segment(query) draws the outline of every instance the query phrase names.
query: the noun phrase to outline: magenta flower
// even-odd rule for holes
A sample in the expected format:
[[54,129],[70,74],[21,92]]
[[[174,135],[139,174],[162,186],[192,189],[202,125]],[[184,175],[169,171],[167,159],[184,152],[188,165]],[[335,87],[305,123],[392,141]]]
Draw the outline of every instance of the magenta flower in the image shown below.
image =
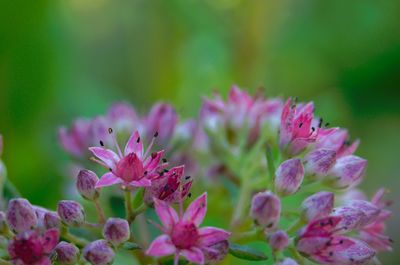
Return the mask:
[[151,204],[153,201],[153,197],[163,201],[176,203],[179,202],[187,196],[189,192],[190,188],[192,184],[192,178],[189,176],[184,176],[184,166],[178,166],[170,169],[166,172],[161,173],[159,176],[152,181],[152,186],[145,189],[144,199],[147,204]]
[[201,264],[205,264],[205,252],[213,250],[209,248],[219,242],[227,240],[230,235],[228,231],[213,227],[208,227],[198,228],[205,216],[207,207],[207,194],[205,193],[190,204],[185,212],[178,215],[174,209],[165,202],[154,198],[156,212],[163,225],[160,229],[164,234],[156,238],[151,244],[146,252],[147,255],[158,257],[170,255],[175,255],[175,265],[178,264],[180,254],[192,263]]
[[22,233],[13,238],[9,243],[8,250],[10,257],[14,264],[23,265],[50,265],[51,262],[48,256],[52,251],[57,244],[59,235],[57,229],[51,229],[42,234],[33,230]]
[[[118,154],[111,150],[103,147],[90,147],[89,149],[100,161],[95,159],[96,162],[109,169],[110,171],[102,176],[95,186],[97,188],[119,184],[129,187],[151,186],[152,180],[159,175],[159,171],[167,164],[160,164],[164,151],[155,152],[148,155],[150,149],[153,144],[154,140],[158,133],[155,134],[153,139],[145,153],[144,154],[142,141],[138,131],[136,131],[131,136],[126,145],[123,154],[114,136],[114,140],[118,153]],[[109,129],[110,134],[113,134],[112,129]]]

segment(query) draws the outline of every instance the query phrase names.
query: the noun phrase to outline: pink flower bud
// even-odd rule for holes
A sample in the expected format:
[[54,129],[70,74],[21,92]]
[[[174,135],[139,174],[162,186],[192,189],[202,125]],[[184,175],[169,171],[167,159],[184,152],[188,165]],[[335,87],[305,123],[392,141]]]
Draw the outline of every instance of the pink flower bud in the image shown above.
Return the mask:
[[203,251],[206,263],[211,265],[215,264],[219,264],[221,260],[223,260],[228,253],[229,251],[229,243],[227,240],[223,240],[216,243],[212,245],[206,247]]
[[139,121],[136,113],[133,107],[126,103],[120,102],[112,105],[108,110],[107,117],[112,123],[112,128],[119,132],[121,131],[124,132],[130,132],[134,131]]
[[4,212],[0,211],[0,235],[5,233],[8,229],[8,227],[6,219],[6,214]]
[[43,222],[45,228],[47,229],[56,228],[60,228],[61,226],[61,220],[57,214],[58,213],[50,212],[46,212],[43,219],[44,219]]
[[381,212],[381,209],[379,208],[375,205],[367,201],[363,200],[354,200],[346,202],[346,206],[362,211],[363,215],[363,217],[360,221],[360,226],[365,226],[372,223],[372,222],[376,221],[376,220]]
[[115,254],[111,247],[107,244],[107,241],[103,240],[98,240],[88,244],[83,250],[83,255],[86,260],[93,265],[105,265],[112,264],[114,259]]
[[311,196],[304,200],[301,206],[302,207],[303,215],[304,219],[308,221],[321,218],[326,216],[330,214],[333,208],[334,204],[334,194],[330,192],[326,192],[322,191],[315,194]]
[[177,115],[174,109],[171,105],[164,103],[158,103],[153,106],[148,115],[145,122],[146,132],[149,138],[153,136],[155,132],[158,132],[159,138],[163,142],[171,138],[174,132],[178,119]]
[[364,174],[367,163],[366,160],[356,156],[350,155],[339,158],[333,168],[330,170],[328,183],[335,188],[347,188],[356,186],[360,183]]
[[256,224],[262,227],[270,229],[275,227],[279,220],[280,219],[281,207],[280,199],[276,195],[268,191],[264,191],[266,192],[261,192],[254,195],[252,201],[250,213]]
[[312,151],[306,155],[305,159],[305,170],[307,174],[316,176],[317,177],[321,177],[326,176],[328,172],[334,164],[336,159],[336,153],[334,150],[324,149],[318,149]]
[[7,213],[7,221],[10,228],[17,233],[20,233],[25,231],[30,230],[36,227],[38,222],[36,214],[34,209],[28,200],[20,198],[16,199],[13,199],[9,201]]
[[66,225],[71,226],[78,226],[82,225],[85,221],[85,216],[83,208],[80,204],[74,201],[67,200],[63,200],[58,203],[57,210],[57,212],[61,219]]
[[298,263],[292,259],[290,258],[285,258],[285,259],[275,264],[276,265],[298,265]]
[[124,242],[128,240],[130,236],[130,229],[129,224],[125,219],[117,218],[109,218],[106,222],[103,229],[103,236],[104,238],[115,246],[117,246]]
[[96,184],[99,179],[95,173],[89,170],[81,170],[78,175],[77,177],[76,186],[79,193],[80,193],[82,197],[88,200],[95,200],[98,196],[99,194],[95,187]]
[[289,195],[295,193],[299,189],[304,177],[304,169],[300,159],[296,158],[290,159],[285,161],[280,165],[276,171],[275,181],[275,185],[276,189],[280,194],[285,195]]
[[56,246],[54,250],[57,255],[56,259],[59,264],[64,265],[73,265],[78,263],[79,259],[79,250],[75,245],[62,241]]
[[268,241],[272,249],[280,251],[284,249],[288,246],[289,242],[289,238],[286,232],[281,230],[279,230],[275,232],[268,238]]

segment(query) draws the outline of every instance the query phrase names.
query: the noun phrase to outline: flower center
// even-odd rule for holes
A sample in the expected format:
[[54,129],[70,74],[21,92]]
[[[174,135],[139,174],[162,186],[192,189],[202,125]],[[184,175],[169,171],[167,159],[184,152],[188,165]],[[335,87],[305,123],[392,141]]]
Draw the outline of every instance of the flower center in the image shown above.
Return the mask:
[[43,254],[43,247],[41,243],[37,240],[35,238],[31,238],[27,239],[23,238],[24,239],[18,239],[15,243],[15,253],[17,257],[27,264],[32,264],[38,261],[42,258]]
[[130,182],[134,180],[138,180],[143,177],[144,173],[144,170],[142,162],[137,156],[135,153],[130,153],[119,161],[116,166],[115,175],[120,178],[127,182]]
[[188,249],[196,245],[199,236],[197,228],[193,223],[179,223],[174,226],[171,237],[172,241],[172,242],[177,248],[182,249]]

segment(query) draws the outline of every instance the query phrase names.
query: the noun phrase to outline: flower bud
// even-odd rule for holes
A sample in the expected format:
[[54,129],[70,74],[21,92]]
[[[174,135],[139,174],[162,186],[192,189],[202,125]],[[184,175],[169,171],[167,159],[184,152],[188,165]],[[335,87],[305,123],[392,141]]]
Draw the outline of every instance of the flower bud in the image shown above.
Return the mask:
[[173,135],[177,122],[178,118],[176,113],[174,109],[171,105],[164,103],[158,103],[153,106],[148,115],[146,119],[146,131],[149,138],[151,138],[155,132],[159,132],[159,138],[161,141],[165,141],[169,139]]
[[20,198],[16,199],[13,199],[9,201],[7,213],[7,221],[10,228],[17,233],[20,233],[25,231],[30,230],[36,227],[38,222],[36,214],[34,209],[28,200]]
[[203,252],[205,257],[206,264],[210,264],[211,265],[215,264],[219,264],[219,262],[225,258],[229,251],[229,243],[227,240],[223,240],[207,247],[208,248],[204,248]]
[[289,242],[289,238],[286,232],[281,230],[279,230],[275,232],[268,238],[268,241],[272,249],[276,251],[280,251],[284,249],[288,246]]
[[61,220],[57,214],[58,213],[52,212],[46,212],[44,216],[43,224],[46,229],[56,228],[60,228],[61,224]]
[[298,263],[294,260],[290,258],[285,258],[285,259],[275,264],[276,265],[298,265]]
[[129,224],[125,219],[117,218],[109,218],[106,222],[103,229],[103,236],[104,238],[115,246],[117,246],[124,242],[128,240],[130,236],[130,229]]
[[273,228],[278,223],[280,216],[281,210],[281,206],[280,199],[276,195],[268,191],[264,191],[266,192],[261,192],[254,195],[252,200],[251,209],[250,213],[256,224],[264,228]]
[[360,183],[364,174],[367,163],[366,160],[356,156],[350,155],[349,156],[345,156],[338,159],[337,160],[334,166],[329,173],[329,178],[328,182],[332,187],[341,189],[344,188],[354,187]]
[[115,254],[111,247],[107,244],[107,241],[103,240],[98,240],[88,244],[83,250],[83,255],[86,260],[93,265],[105,265],[112,264],[114,259]]
[[304,169],[300,159],[296,158],[287,160],[280,165],[276,171],[275,181],[275,185],[276,189],[280,194],[285,195],[289,195],[295,193],[299,189],[304,177]]
[[58,203],[57,210],[57,212],[59,216],[64,223],[69,226],[78,226],[82,225],[85,221],[85,216],[83,208],[80,204],[74,201],[67,200],[63,200]]
[[334,194],[330,192],[326,192],[322,191],[315,194],[307,198],[303,201],[301,206],[302,210],[303,218],[307,221],[309,221],[321,218],[326,216],[330,214],[333,208],[334,204]]
[[360,221],[360,226],[365,226],[372,223],[372,222],[376,221],[376,220],[381,212],[381,209],[379,208],[375,205],[370,202],[363,200],[351,200],[346,203],[346,206],[357,209],[363,212],[364,216],[363,217]]
[[328,172],[334,164],[336,159],[336,153],[334,150],[326,149],[318,149],[312,151],[306,155],[305,160],[305,171],[308,175],[312,175],[317,177],[321,177],[326,176]]
[[88,200],[95,200],[98,196],[99,194],[95,187],[96,184],[99,179],[95,173],[89,170],[81,170],[78,175],[77,177],[76,186],[78,191],[82,197]]
[[0,211],[0,235],[6,233],[8,230],[8,226],[6,220],[6,214],[4,212]]
[[75,245],[62,241],[56,246],[54,250],[57,255],[56,259],[59,264],[64,265],[73,265],[78,263],[79,259],[79,250]]

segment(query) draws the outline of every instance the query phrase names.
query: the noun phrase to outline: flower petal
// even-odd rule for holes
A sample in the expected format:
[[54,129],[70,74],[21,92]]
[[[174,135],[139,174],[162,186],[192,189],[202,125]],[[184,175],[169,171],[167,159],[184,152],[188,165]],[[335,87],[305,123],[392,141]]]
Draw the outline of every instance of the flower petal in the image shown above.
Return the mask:
[[59,234],[58,229],[54,228],[52,229],[50,229],[45,232],[42,238],[42,244],[44,252],[48,254],[52,251],[57,244],[59,239]]
[[161,151],[154,153],[153,153],[145,160],[144,165],[145,170],[149,172],[149,173],[157,168],[160,162],[162,157],[164,154],[164,150],[161,150]]
[[139,157],[137,158],[141,159],[143,155],[143,146],[142,141],[140,138],[139,132],[137,131],[135,131],[130,137],[125,147],[125,148],[124,152],[125,156],[131,153],[134,153]]
[[205,260],[203,252],[198,248],[192,247],[194,248],[189,249],[185,249],[180,251],[180,254],[186,258],[189,261],[193,263],[202,264],[200,265],[204,264]]
[[178,214],[176,212],[172,207],[165,202],[158,199],[154,198],[154,202],[155,210],[160,220],[164,226],[169,232],[173,227],[179,220]]
[[149,179],[145,178],[143,178],[137,181],[133,181],[129,183],[131,186],[138,187],[148,187],[152,185],[152,183]]
[[101,147],[90,147],[89,150],[97,157],[102,160],[105,164],[111,168],[114,168],[115,165],[120,159],[116,153],[111,150]]
[[207,193],[205,192],[188,206],[185,213],[183,217],[183,220],[191,221],[192,222],[198,226],[201,224],[205,216],[207,209]]
[[165,235],[160,235],[162,236],[159,236],[155,239],[153,241],[150,245],[146,252],[146,255],[158,257],[163,256],[170,255],[174,253],[175,253],[176,249],[174,245],[173,245],[169,236]]
[[199,245],[202,246],[209,246],[221,241],[228,239],[230,235],[230,233],[222,229],[217,228],[213,227],[203,227],[198,230],[199,234]]
[[37,262],[33,265],[50,265],[52,264],[49,258],[48,257],[44,257],[42,258]]
[[119,178],[115,176],[112,172],[107,172],[109,173],[104,174],[97,183],[96,182],[95,188],[99,188],[107,186],[115,185],[116,184],[124,182]]

